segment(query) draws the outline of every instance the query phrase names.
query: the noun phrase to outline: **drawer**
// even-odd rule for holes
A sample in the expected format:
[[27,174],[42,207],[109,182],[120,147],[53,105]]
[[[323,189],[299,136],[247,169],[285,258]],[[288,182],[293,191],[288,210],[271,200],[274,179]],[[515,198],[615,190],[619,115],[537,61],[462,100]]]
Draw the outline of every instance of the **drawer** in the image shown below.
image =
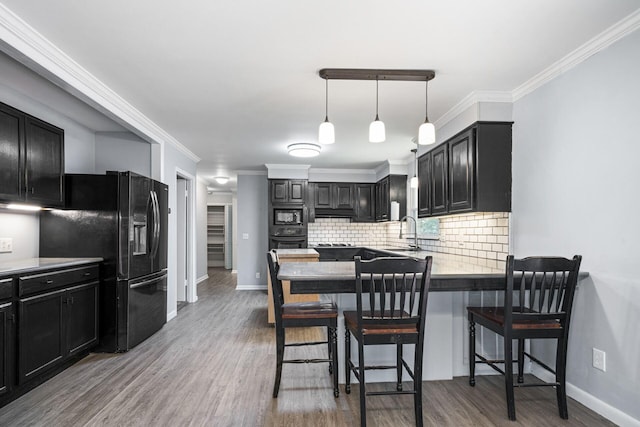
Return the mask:
[[66,269],[62,270],[20,277],[18,287],[19,298],[20,297],[78,283],[97,280],[99,276],[99,267],[96,265]]
[[0,279],[0,301],[6,299],[8,299],[12,297],[12,290],[13,278],[3,278],[5,279]]

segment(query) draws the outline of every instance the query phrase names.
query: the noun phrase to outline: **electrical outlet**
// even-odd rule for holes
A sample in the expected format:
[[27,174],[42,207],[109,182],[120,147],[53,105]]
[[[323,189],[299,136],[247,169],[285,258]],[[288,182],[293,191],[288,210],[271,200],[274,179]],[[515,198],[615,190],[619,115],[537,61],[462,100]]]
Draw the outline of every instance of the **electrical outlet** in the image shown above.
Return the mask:
[[13,250],[13,239],[11,238],[0,238],[0,253],[11,253]]
[[600,370],[604,372],[606,372],[606,354],[604,351],[594,348],[591,350],[593,351],[592,356],[592,361],[593,367]]
[[244,240],[248,240],[249,238],[249,234],[247,233],[243,233],[242,235],[242,239]]
[[255,279],[260,279],[261,275],[261,274],[260,272],[256,272],[255,277],[257,278]]

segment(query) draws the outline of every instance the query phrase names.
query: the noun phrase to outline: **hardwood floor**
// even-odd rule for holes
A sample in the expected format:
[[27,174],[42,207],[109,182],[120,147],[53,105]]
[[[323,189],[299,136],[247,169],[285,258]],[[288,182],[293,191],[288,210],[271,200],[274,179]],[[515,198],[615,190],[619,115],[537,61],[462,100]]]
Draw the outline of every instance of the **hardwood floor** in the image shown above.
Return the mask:
[[[223,269],[209,269],[209,280],[199,285],[197,303],[188,305],[158,333],[128,353],[120,354],[92,354],[44,384],[0,410],[0,426],[315,426],[350,426],[359,424],[358,390],[356,385],[349,396],[342,391],[338,399],[333,397],[331,381],[326,365],[284,365],[279,399],[271,398],[275,365],[275,339],[273,327],[267,326],[266,291],[235,291],[235,277]],[[573,400],[569,401],[569,421],[558,418],[554,389],[544,388],[516,390],[517,422],[508,422],[501,376],[479,377],[475,388],[468,387],[466,378],[424,383],[424,425],[439,426],[514,426],[525,425],[600,426],[613,424]],[[414,426],[412,398],[408,396],[369,397],[367,417],[370,426]],[[302,357],[318,354],[324,349],[293,349]],[[299,333],[313,335],[325,333],[317,328]],[[367,386],[372,390],[383,385]]]

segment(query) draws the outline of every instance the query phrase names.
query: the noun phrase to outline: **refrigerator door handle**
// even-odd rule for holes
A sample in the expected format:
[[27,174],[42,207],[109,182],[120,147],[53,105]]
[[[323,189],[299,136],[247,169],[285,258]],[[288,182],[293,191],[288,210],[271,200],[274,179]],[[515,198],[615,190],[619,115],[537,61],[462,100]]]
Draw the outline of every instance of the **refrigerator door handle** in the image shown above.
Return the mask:
[[152,190],[150,193],[151,197],[152,205],[153,219],[152,242],[151,252],[150,254],[152,258],[155,257],[159,248],[160,240],[160,224],[159,205],[158,198],[156,192]]
[[129,289],[134,289],[146,286],[150,284],[158,281],[167,276],[163,276],[159,277],[155,277],[151,279],[147,280],[134,284],[129,285]]

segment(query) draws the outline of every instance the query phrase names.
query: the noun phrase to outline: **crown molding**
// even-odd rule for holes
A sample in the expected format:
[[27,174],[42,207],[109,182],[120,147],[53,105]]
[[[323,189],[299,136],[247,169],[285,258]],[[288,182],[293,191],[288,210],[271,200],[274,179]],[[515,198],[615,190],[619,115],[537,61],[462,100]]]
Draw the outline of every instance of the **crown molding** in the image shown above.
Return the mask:
[[325,174],[352,174],[356,175],[367,174],[375,175],[375,169],[343,169],[321,168],[309,168],[310,173]]
[[147,141],[161,144],[168,143],[173,146],[180,152],[195,162],[199,162],[200,158],[117,94],[85,69],[5,6],[0,3],[0,49],[16,60],[78,98],[116,122],[131,130]]
[[505,91],[499,91],[477,90],[479,91],[474,91],[469,94],[434,122],[434,125],[437,129],[442,127],[469,108],[477,105],[482,102],[490,102],[513,103],[513,96],[511,92]]
[[514,102],[527,95],[556,77],[573,68],[595,54],[603,50],[612,44],[640,28],[640,8],[633,13],[621,20],[582,45],[572,52],[534,76],[524,83],[512,91]]

